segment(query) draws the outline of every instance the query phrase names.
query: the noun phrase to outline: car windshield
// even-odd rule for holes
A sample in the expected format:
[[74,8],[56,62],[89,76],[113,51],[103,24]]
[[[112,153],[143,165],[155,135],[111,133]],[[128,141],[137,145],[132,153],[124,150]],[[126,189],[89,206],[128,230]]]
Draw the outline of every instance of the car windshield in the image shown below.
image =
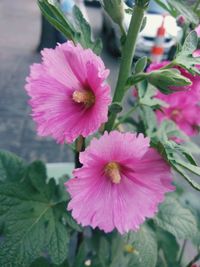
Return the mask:
[[[161,14],[166,13],[166,11],[158,5],[155,1],[151,0],[149,5],[148,12],[149,13],[157,14]],[[125,1],[127,5],[131,7],[133,6],[135,1],[133,0],[127,0]],[[167,1],[163,1],[164,5],[166,2]]]

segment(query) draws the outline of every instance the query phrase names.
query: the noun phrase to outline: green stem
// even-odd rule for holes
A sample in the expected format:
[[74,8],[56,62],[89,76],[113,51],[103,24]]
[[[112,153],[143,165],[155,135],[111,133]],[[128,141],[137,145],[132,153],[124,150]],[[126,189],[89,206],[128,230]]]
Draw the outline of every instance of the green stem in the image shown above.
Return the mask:
[[75,156],[75,168],[79,168],[83,166],[82,165],[79,160],[79,155],[81,151],[84,151],[85,147],[85,139],[81,136],[80,136],[76,139],[75,144],[75,149],[76,147]]
[[[125,92],[125,85],[130,73],[132,62],[134,54],[135,51],[137,38],[141,27],[144,15],[145,8],[136,5],[132,16],[129,28],[127,35],[126,41],[123,47],[122,52],[122,58],[119,73],[118,79],[113,99],[113,102],[121,102],[124,96]],[[106,130],[111,131],[112,129],[117,115],[115,114],[111,114],[105,128]]]
[[188,240],[184,240],[184,242],[180,252],[180,257],[179,255],[178,263],[181,264],[181,263],[185,249],[187,241]]

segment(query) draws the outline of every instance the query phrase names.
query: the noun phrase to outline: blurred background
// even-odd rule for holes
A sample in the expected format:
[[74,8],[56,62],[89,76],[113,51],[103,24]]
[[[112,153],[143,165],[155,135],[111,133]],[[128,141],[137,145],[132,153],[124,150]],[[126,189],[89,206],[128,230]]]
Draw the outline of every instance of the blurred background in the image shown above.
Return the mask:
[[[30,116],[31,111],[28,105],[28,98],[24,89],[25,79],[29,72],[29,66],[34,62],[40,62],[40,56],[39,51],[45,47],[55,47],[57,42],[65,42],[64,38],[45,21],[41,16],[36,0],[18,0],[14,1],[0,0],[0,102],[0,148],[8,150],[29,161],[36,159],[40,159],[49,162],[54,162],[71,161],[73,156],[69,147],[65,145],[58,145],[50,138],[41,138],[37,136],[35,125]],[[113,24],[103,10],[102,10],[98,1],[84,1],[60,0],[60,5],[66,16],[71,16],[72,9],[74,2],[78,5],[87,19],[90,23],[92,27],[94,37],[102,37],[104,45],[102,57],[107,68],[111,69],[111,74],[109,80],[113,89],[115,85],[119,66],[120,46],[119,30],[117,26]],[[151,52],[155,42],[155,38],[159,27],[165,27],[166,32],[163,43],[164,51],[163,58],[170,58],[170,51],[173,51],[174,44],[181,34],[180,29],[177,25],[175,19],[168,15],[152,0],[147,15],[147,24],[145,29],[140,35],[136,52],[136,58],[145,55],[151,56]],[[130,20],[130,15],[126,13],[124,23],[127,30]],[[130,6],[133,4],[133,0],[127,0],[126,4]]]
[[[43,26],[43,33],[42,30],[42,21],[40,11],[35,0],[18,0],[14,1],[2,0],[0,2],[0,94],[0,149],[5,149],[15,153],[26,160],[31,161],[37,158],[49,162],[56,162],[72,160],[72,154],[70,148],[65,145],[58,145],[55,141],[50,138],[41,138],[37,136],[35,125],[30,116],[31,111],[28,105],[28,98],[24,88],[26,76],[29,74],[29,66],[34,62],[40,62],[40,54],[36,51],[42,47],[53,47],[59,40],[60,36],[56,37],[55,30],[48,25]],[[101,35],[102,19],[101,9],[98,6],[92,5],[85,7],[83,3],[77,3],[87,16],[91,23],[94,31],[94,35]],[[107,67],[112,69],[111,79],[114,86],[116,74],[118,70],[118,59],[113,57],[105,51],[103,54],[103,58]]]

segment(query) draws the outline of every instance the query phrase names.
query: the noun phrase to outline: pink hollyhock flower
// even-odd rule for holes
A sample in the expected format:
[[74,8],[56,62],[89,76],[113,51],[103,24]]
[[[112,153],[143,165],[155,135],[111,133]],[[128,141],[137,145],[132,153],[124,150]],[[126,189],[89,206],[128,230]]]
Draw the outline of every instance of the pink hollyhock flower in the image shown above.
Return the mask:
[[137,230],[147,217],[151,219],[157,210],[158,206],[164,199],[165,193],[175,189],[171,184],[172,179],[169,166],[161,157],[156,150],[149,148],[149,138],[145,138],[142,134],[137,135],[132,133],[122,133],[115,131],[108,134],[107,131],[99,140],[95,139],[91,141],[90,145],[85,151],[80,153],[80,160],[83,165],[81,168],[75,169],[73,173],[75,177],[66,182],[65,185],[72,198],[68,206],[68,210],[72,210],[72,215],[78,222],[84,226],[98,227],[106,232],[111,232],[115,227],[121,234],[130,230]]
[[[156,113],[157,117],[160,122],[166,119],[170,119],[174,121],[180,129],[190,136],[196,135],[198,132],[198,127],[200,124],[200,115],[199,117],[200,109],[199,103],[200,101],[200,76],[196,75],[194,76],[184,69],[177,66],[182,75],[190,79],[192,83],[192,85],[181,87],[183,88],[179,88],[183,90],[169,95],[165,95],[158,91],[155,97],[160,99],[167,103],[169,107],[162,107],[162,111],[158,110]],[[165,62],[151,64],[149,68],[148,67],[148,72],[158,69],[168,64],[170,62],[164,61]]]
[[110,87],[104,82],[110,71],[105,68],[103,61],[89,49],[84,49],[78,44],[76,47],[71,41],[66,42],[68,43],[60,44],[54,49],[44,49],[42,52],[42,64],[32,64],[30,75],[27,79],[26,90],[31,98],[30,103],[32,107],[32,115],[37,124],[37,130],[39,135],[44,136],[51,136],[56,139],[58,143],[71,142],[75,140],[80,135],[85,137],[95,132],[103,123],[107,121],[108,106],[111,102],[110,91]]

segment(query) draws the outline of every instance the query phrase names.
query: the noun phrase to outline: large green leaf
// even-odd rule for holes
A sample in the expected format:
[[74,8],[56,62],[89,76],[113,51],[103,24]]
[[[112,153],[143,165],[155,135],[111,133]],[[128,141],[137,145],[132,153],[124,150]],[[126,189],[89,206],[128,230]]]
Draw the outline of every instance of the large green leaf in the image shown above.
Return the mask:
[[47,180],[45,166],[40,162],[34,162],[26,171],[26,176],[23,182],[9,182],[1,184],[0,191],[0,225],[3,225],[3,229],[2,234],[3,238],[0,244],[0,266],[3,267],[14,266],[19,267],[27,267],[36,259],[47,254],[53,264],[60,264],[66,259],[67,255],[69,239],[69,232],[65,223],[63,223],[63,215],[66,211],[66,201],[68,197],[60,183],[58,186],[52,178],[48,183]]
[[125,237],[125,242],[133,247],[133,251],[129,261],[128,267],[134,267],[132,266],[142,267],[146,267],[146,266],[150,267],[154,267],[156,266],[157,258],[157,244],[154,233],[148,226],[144,225],[143,225],[138,232],[132,232],[128,233]]
[[0,153],[0,182],[12,181],[15,182],[20,181],[22,178],[23,180],[23,174],[25,170],[26,165],[25,165],[24,161],[15,155],[9,152],[1,150]]
[[160,227],[166,231],[174,235],[176,238],[181,239],[187,239],[194,240],[198,231],[198,229],[196,219],[189,209],[182,207],[180,203],[175,199],[171,197],[167,197],[169,198],[166,198],[165,202],[160,205],[159,212],[155,218],[154,219],[155,223]]
[[192,31],[186,38],[182,48],[181,50],[177,55],[174,61],[174,65],[178,65],[186,69],[191,73],[193,74],[197,73],[200,74],[200,73],[199,69],[195,67],[196,65],[200,64],[200,58],[198,57],[193,57],[192,53],[197,49],[198,41],[198,39],[196,31]]

